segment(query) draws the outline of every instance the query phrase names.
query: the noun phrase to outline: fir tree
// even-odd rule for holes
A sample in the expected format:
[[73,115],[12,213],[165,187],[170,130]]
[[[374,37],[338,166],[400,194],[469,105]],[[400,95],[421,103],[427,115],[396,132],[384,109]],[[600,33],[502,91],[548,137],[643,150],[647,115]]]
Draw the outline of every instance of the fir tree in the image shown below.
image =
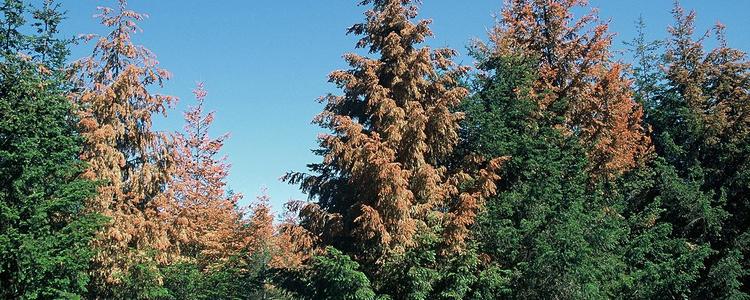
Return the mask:
[[360,2],[373,8],[366,13],[366,22],[350,27],[349,32],[363,36],[357,45],[379,57],[371,58],[349,53],[344,56],[352,69],[336,71],[330,75],[330,80],[344,90],[343,95],[324,96],[325,110],[316,118],[316,123],[333,132],[319,137],[321,149],[314,151],[323,157],[323,163],[309,165],[313,174],[289,174],[287,180],[300,185],[316,202],[303,210],[302,224],[324,245],[333,245],[363,264],[366,273],[371,276],[377,269],[377,265],[392,253],[401,253],[418,245],[416,235],[429,234],[442,236],[442,248],[447,252],[463,250],[468,230],[482,205],[482,199],[494,191],[495,170],[499,167],[501,160],[486,161],[473,157],[462,160],[466,168],[455,168],[448,164],[458,140],[458,123],[462,115],[453,111],[467,94],[467,90],[459,85],[459,78],[467,69],[454,66],[450,59],[455,54],[453,50],[418,47],[431,33],[428,20],[413,22],[418,10],[412,1],[378,0]]
[[140,276],[148,279],[143,285],[128,278],[131,267],[138,266],[138,274],[153,270],[153,266],[166,263],[176,256],[167,234],[170,217],[169,203],[170,199],[163,189],[171,177],[170,172],[172,166],[164,135],[151,130],[152,115],[164,114],[173,101],[172,97],[152,93],[149,88],[154,85],[159,86],[171,75],[159,67],[154,54],[144,47],[133,43],[131,35],[138,31],[137,22],[143,20],[144,16],[128,9],[126,0],[120,0],[116,9],[102,7],[98,16],[110,33],[97,39],[92,55],[75,63],[80,75],[79,90],[73,96],[80,118],[79,126],[84,140],[82,159],[89,164],[83,177],[105,182],[98,190],[98,196],[87,203],[88,210],[99,213],[110,218],[110,222],[100,231],[94,244],[98,251],[95,259],[96,269],[93,273],[100,296],[107,296],[117,284],[124,282],[135,288],[144,289],[153,284],[158,291],[159,274]]
[[285,204],[285,210],[281,222],[277,227],[277,235],[275,243],[278,248],[279,252],[274,258],[273,266],[284,268],[299,268],[308,260],[315,251],[313,248],[316,241],[312,233],[300,224],[300,210],[304,208],[305,203],[301,201],[290,201]]
[[486,262],[481,269],[492,270],[499,285],[476,297],[544,298],[550,295],[566,299],[589,298],[612,298],[620,293],[628,275],[624,249],[628,242],[628,226],[622,214],[623,197],[612,190],[611,182],[644,162],[650,149],[649,138],[641,119],[641,108],[631,97],[630,82],[624,76],[624,66],[611,60],[610,47],[611,37],[605,24],[597,24],[593,12],[575,20],[572,11],[585,1],[508,1],[497,26],[490,34],[491,45],[477,43],[474,50],[480,72],[474,83],[477,93],[461,107],[468,115],[463,125],[464,148],[488,157],[511,156],[501,173],[498,195],[488,200],[487,207],[474,231],[479,254]]
[[512,0],[504,7],[499,21],[490,34],[491,45],[477,45],[496,56],[521,56],[530,60],[539,72],[530,92],[538,96],[535,100],[539,108],[535,113],[537,118],[544,121],[545,125],[557,127],[567,134],[576,136],[586,150],[590,169],[595,177],[613,178],[636,166],[651,149],[649,138],[641,123],[642,109],[633,99],[629,81],[624,77],[625,65],[612,61],[610,50],[612,37],[606,24],[598,22],[596,14],[590,13],[576,19],[573,15],[574,8],[585,6],[586,0]]
[[[662,140],[657,133],[654,137],[657,157],[620,179],[616,190],[625,197],[623,216],[627,218],[630,229],[627,251],[625,255],[630,279],[624,283],[623,297],[642,299],[695,297],[697,290],[694,286],[701,281],[701,271],[705,268],[704,261],[711,252],[710,246],[705,240],[688,238],[690,234],[685,225],[693,220],[703,219],[716,230],[727,214],[712,203],[712,192],[704,190],[701,172],[697,169],[689,175],[681,174],[668,160],[660,146]],[[666,44],[661,41],[648,41],[645,37],[645,23],[641,17],[637,25],[637,36],[628,44],[634,60],[633,79],[636,98],[646,107],[645,126],[660,131],[656,122],[665,111],[662,100],[667,86],[666,76],[660,66],[664,64],[662,48]]]
[[357,300],[371,300],[378,299],[367,276],[359,270],[359,264],[340,251],[332,247],[327,247],[323,254],[312,257],[309,267],[304,269],[291,272],[285,276],[286,284],[298,299],[324,299]]
[[[0,299],[39,299],[80,298],[87,293],[89,261],[94,253],[89,244],[102,221],[97,215],[83,212],[85,200],[95,195],[96,187],[94,182],[78,178],[86,167],[77,157],[80,152],[82,140],[76,129],[75,116],[66,95],[69,89],[62,64],[67,56],[68,41],[60,39],[57,33],[62,15],[53,1],[44,1],[40,8],[33,8],[20,1],[5,1],[0,8],[2,12],[0,38],[0,144],[0,246]],[[32,24],[27,24],[25,18],[30,16]],[[26,29],[34,30],[33,34],[24,33]]]
[[173,135],[174,151],[174,171],[169,191],[175,199],[173,235],[180,249],[180,254],[184,257],[201,260],[203,265],[227,259],[245,246],[241,211],[237,207],[238,202],[242,197],[241,193],[228,195],[225,183],[229,167],[225,157],[218,157],[220,151],[228,134],[213,138],[209,136],[209,129],[215,118],[214,112],[204,113],[206,91],[200,82],[194,92],[197,102],[185,114],[184,132]]
[[727,298],[740,299],[748,297],[748,227],[746,222],[748,215],[748,165],[750,139],[748,135],[749,87],[750,64],[745,53],[729,47],[721,23],[714,28],[718,46],[711,50],[706,50],[703,44],[709,32],[696,40],[694,33],[695,12],[687,13],[677,4],[674,10],[675,24],[669,28],[670,35],[664,59],[665,70],[664,81],[655,97],[653,112],[649,113],[648,123],[653,129],[656,149],[668,171],[662,179],[667,188],[658,186],[650,191],[664,206],[664,220],[672,224],[675,235],[701,247],[710,246],[711,254],[703,261],[705,265],[699,279],[693,284],[691,297],[704,298]]
[[628,48],[626,53],[630,54],[633,61],[632,72],[632,77],[635,100],[645,108],[644,111],[646,115],[654,108],[656,95],[664,78],[660,68],[661,60],[661,51],[665,43],[660,40],[646,40],[647,28],[645,20],[641,15],[636,23],[636,36],[633,40],[624,43]]
[[481,258],[485,256],[484,270],[493,271],[500,285],[482,296],[486,298],[505,296],[512,298],[543,298],[550,294],[563,299],[588,298],[609,298],[614,297],[623,263],[620,248],[625,230],[616,207],[604,196],[599,185],[591,185],[586,153],[579,140],[537,119],[536,114],[541,109],[534,93],[530,92],[539,76],[533,60],[516,56],[491,56],[482,61],[481,68],[489,74],[477,82],[478,93],[463,106],[467,116],[464,127],[465,147],[484,155],[508,155],[512,157],[505,165],[501,174],[503,178],[498,184],[500,194],[488,200],[486,210],[480,217],[474,232]]

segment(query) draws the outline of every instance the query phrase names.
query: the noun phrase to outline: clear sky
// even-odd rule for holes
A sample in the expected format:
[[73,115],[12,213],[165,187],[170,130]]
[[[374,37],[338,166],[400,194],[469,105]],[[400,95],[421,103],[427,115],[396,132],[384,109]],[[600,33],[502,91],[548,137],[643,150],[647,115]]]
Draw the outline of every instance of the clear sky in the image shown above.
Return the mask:
[[[208,90],[207,107],[218,112],[213,135],[230,132],[231,136],[224,149],[232,165],[229,181],[231,188],[245,195],[245,204],[257,195],[262,187],[267,187],[277,212],[288,199],[307,199],[296,187],[280,182],[278,178],[288,171],[304,171],[306,164],[321,160],[309,152],[316,147],[316,136],[323,131],[310,122],[323,106],[315,101],[318,97],[338,90],[326,81],[328,72],[346,67],[341,58],[342,54],[353,51],[357,37],[344,35],[347,27],[362,20],[365,8],[356,6],[356,0],[299,0],[291,1],[269,0],[130,0],[130,7],[151,17],[141,24],[144,32],[136,36],[136,41],[151,49],[157,55],[162,66],[175,75],[159,92],[180,97],[180,102],[166,120],[159,120],[156,125],[163,130],[182,128],[182,110],[193,102],[191,91],[197,81],[204,81]],[[457,61],[470,66],[473,62],[466,54],[466,45],[473,39],[485,39],[487,30],[493,25],[493,15],[501,9],[503,0],[423,0],[420,17],[432,19],[434,36],[427,44],[434,46],[449,46],[462,52]],[[591,6],[599,8],[601,19],[610,21],[611,29],[618,34],[615,46],[622,49],[622,41],[633,39],[634,21],[642,14],[647,23],[651,39],[663,38],[671,17],[672,0],[590,0]],[[683,7],[698,10],[698,30],[708,29],[717,21],[727,24],[730,45],[748,51],[750,47],[750,19],[746,15],[750,8],[750,0],[683,0]],[[63,6],[69,16],[62,30],[67,34],[104,33],[93,17],[96,6],[115,6],[114,0],[63,0]],[[72,58],[80,57],[88,52],[91,44],[75,47]]]

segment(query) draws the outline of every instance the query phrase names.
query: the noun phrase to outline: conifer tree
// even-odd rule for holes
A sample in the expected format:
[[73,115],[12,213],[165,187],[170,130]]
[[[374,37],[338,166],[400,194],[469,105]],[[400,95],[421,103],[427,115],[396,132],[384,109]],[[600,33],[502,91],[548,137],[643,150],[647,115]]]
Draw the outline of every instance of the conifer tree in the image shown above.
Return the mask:
[[22,28],[26,23],[24,14],[27,12],[26,6],[22,0],[5,0],[2,5],[3,20],[0,29],[2,32],[0,43],[4,55],[13,54],[13,51],[23,50],[26,48],[27,40],[26,36],[22,32]]
[[691,298],[697,296],[695,285],[701,281],[701,273],[705,266],[704,262],[711,252],[710,244],[686,237],[683,223],[677,222],[674,216],[684,214],[694,217],[721,218],[724,213],[710,206],[712,196],[701,189],[701,180],[696,177],[683,178],[663,157],[657,157],[647,164],[622,177],[618,186],[610,193],[623,195],[623,208],[621,215],[626,219],[629,232],[624,257],[627,268],[627,278],[620,293],[622,298],[631,299],[646,299],[678,297]]
[[538,96],[531,92],[539,74],[534,60],[517,54],[513,56],[480,56],[480,67],[487,75],[476,80],[478,92],[462,107],[467,116],[464,126],[465,147],[484,155],[511,155],[501,173],[502,178],[498,183],[498,195],[487,200],[487,209],[480,217],[473,233],[486,276],[492,275],[495,280],[483,279],[498,284],[492,288],[486,287],[483,297],[540,298],[551,295],[566,299],[593,298],[613,298],[619,282],[619,271],[623,266],[620,248],[625,231],[615,206],[609,203],[598,185],[591,185],[586,153],[579,140],[537,119],[537,113],[540,109]]
[[[252,256],[267,256],[267,266],[274,269],[298,269],[313,253],[312,242],[308,232],[298,224],[296,216],[291,208],[284,213],[283,218],[279,224],[274,224],[274,217],[268,194],[264,188],[251,207],[250,218],[247,220],[245,238],[246,245],[243,251]],[[286,205],[293,208],[296,202],[292,201]]]
[[370,283],[366,276],[358,270],[359,265],[348,257],[334,248],[328,247],[324,256],[314,256],[312,266],[312,276],[307,276],[312,278],[312,293],[309,298],[312,299],[345,299],[364,300],[375,299],[375,294],[370,287]]
[[[164,191],[165,184],[170,180],[171,162],[165,136],[151,130],[152,116],[165,113],[166,109],[175,101],[173,97],[151,93],[151,86],[159,86],[171,75],[159,67],[154,54],[144,47],[133,43],[132,35],[140,30],[136,23],[144,19],[143,15],[128,9],[126,0],[119,0],[117,8],[99,7],[101,24],[111,32],[97,39],[92,55],[77,62],[80,90],[73,95],[80,118],[79,126],[85,141],[81,158],[89,164],[83,178],[102,181],[103,185],[98,188],[98,195],[86,204],[88,209],[110,218],[110,222],[100,231],[94,244],[98,252],[95,258],[96,268],[94,275],[100,296],[106,296],[110,286],[121,282],[127,277],[132,266],[146,266],[145,270],[152,270],[149,266],[168,262],[174,255],[167,233],[168,223],[170,219],[168,207],[169,198]],[[159,282],[158,273],[155,279],[148,282]]]
[[710,245],[703,241],[689,238],[680,216],[691,218],[702,218],[716,226],[725,213],[712,204],[711,193],[701,189],[703,179],[697,174],[684,176],[670,163],[662,150],[658,125],[654,122],[662,113],[663,105],[662,100],[667,86],[666,75],[662,70],[665,41],[650,41],[646,40],[645,21],[641,17],[637,23],[637,36],[626,44],[633,56],[633,77],[635,96],[645,109],[644,123],[656,133],[653,137],[656,153],[652,160],[621,178],[615,192],[624,196],[624,207],[622,214],[627,220],[630,231],[625,258],[628,269],[629,282],[623,286],[622,296],[633,299],[648,299],[672,297],[695,297],[697,290],[694,286],[701,281],[701,271],[705,268],[704,261],[711,252]]
[[490,34],[491,45],[477,43],[474,52],[480,72],[474,83],[476,92],[462,107],[467,116],[462,128],[463,147],[485,156],[511,156],[501,173],[497,196],[490,198],[474,232],[484,276],[492,276],[494,285],[472,296],[479,297],[543,298],[549,295],[567,299],[590,298],[614,298],[625,290],[628,277],[625,250],[628,243],[628,226],[622,215],[623,198],[608,183],[641,164],[650,149],[649,138],[641,119],[641,108],[633,99],[629,80],[624,77],[624,66],[611,60],[609,49],[611,37],[605,24],[596,24],[596,16],[593,12],[576,20],[572,11],[586,2],[549,0],[531,1],[507,1],[497,26]]
[[85,167],[77,157],[81,147],[81,137],[76,130],[75,116],[66,95],[68,91],[63,63],[68,54],[68,41],[58,38],[58,27],[63,16],[55,2],[48,0],[35,9],[21,1],[4,1],[0,6],[0,106],[0,299],[79,299],[87,292],[89,261],[94,253],[88,245],[102,221],[97,215],[84,212],[83,207],[87,198],[94,196],[97,187],[94,182],[78,178]]
[[270,199],[264,187],[261,194],[257,198],[251,209],[251,216],[247,223],[248,239],[247,251],[252,252],[271,252],[275,250],[275,235],[276,229],[274,226],[270,203]]
[[285,211],[282,220],[276,227],[277,234],[275,243],[279,252],[273,257],[272,266],[276,268],[295,269],[301,267],[314,253],[314,248],[315,240],[311,233],[300,224],[300,211],[305,204],[301,201],[290,201],[285,204]]
[[645,19],[641,15],[636,22],[636,35],[632,40],[624,43],[628,48],[626,53],[632,55],[633,62],[632,67],[632,78],[634,93],[634,97],[638,103],[644,107],[645,120],[649,112],[654,108],[656,95],[664,77],[659,67],[661,62],[664,41],[660,40],[647,40],[647,28]]
[[669,30],[670,35],[664,60],[665,80],[655,97],[653,112],[649,113],[648,123],[654,130],[654,139],[657,152],[669,169],[670,180],[664,180],[667,188],[658,185],[648,192],[661,201],[665,210],[663,218],[674,226],[674,234],[700,247],[710,246],[712,254],[704,260],[705,265],[699,279],[693,284],[691,296],[699,298],[747,298],[750,293],[748,289],[748,227],[746,221],[748,217],[748,163],[750,157],[748,132],[750,104],[749,84],[750,64],[745,53],[729,47],[721,23],[714,28],[717,44],[716,48],[707,51],[703,44],[709,33],[695,39],[694,12],[687,13],[677,4],[674,9],[675,23]]
[[185,113],[184,133],[174,134],[174,176],[168,192],[175,198],[173,210],[174,220],[172,235],[180,249],[182,261],[166,268],[166,286],[174,297],[196,299],[223,297],[253,298],[260,297],[282,297],[285,292],[272,286],[266,273],[271,267],[285,268],[301,264],[292,257],[294,243],[285,236],[278,233],[270,205],[270,199],[264,188],[262,193],[250,207],[248,219],[243,219],[244,212],[237,205],[243,195],[233,193],[225,189],[229,166],[225,157],[217,157],[228,134],[213,138],[208,134],[215,117],[215,112],[204,113],[207,93],[201,82],[194,91],[198,103]]
[[362,35],[358,45],[377,57],[371,58],[351,53],[344,56],[351,69],[334,71],[329,80],[344,90],[342,94],[323,97],[326,107],[314,122],[333,132],[319,137],[321,149],[314,151],[323,157],[323,163],[309,165],[313,174],[288,174],[287,180],[300,185],[316,202],[303,209],[303,225],[324,245],[333,245],[362,264],[369,276],[389,253],[399,253],[418,245],[416,235],[428,234],[441,236],[445,251],[454,251],[463,249],[468,230],[481,206],[483,197],[494,193],[495,170],[499,167],[501,159],[486,161],[473,157],[462,160],[469,167],[455,168],[448,164],[458,140],[458,125],[461,115],[452,111],[467,94],[467,90],[460,86],[458,79],[466,72],[466,68],[454,66],[450,59],[456,52],[449,49],[432,49],[418,45],[431,35],[428,20],[413,22],[418,10],[413,1],[401,0],[364,0],[360,4],[373,6],[366,14],[366,22],[351,26],[349,33]]
[[209,136],[209,129],[215,118],[215,112],[204,113],[204,106],[207,93],[201,82],[194,91],[198,103],[185,113],[184,133],[174,134],[174,176],[170,184],[170,192],[175,199],[174,218],[175,218],[174,231],[181,255],[193,259],[199,258],[205,263],[218,261],[226,259],[244,247],[241,218],[242,213],[237,206],[242,194],[229,194],[226,188],[226,179],[229,167],[225,157],[218,157],[220,151],[228,134],[213,138]]
[[358,300],[391,299],[387,297],[377,297],[368,278],[360,269],[360,265],[345,254],[332,247],[326,247],[320,254],[311,257],[307,267],[302,269],[292,269],[276,280],[288,287],[294,299],[345,299]]
[[544,120],[545,125],[559,128],[567,134],[576,136],[588,152],[589,166],[594,176],[612,178],[634,167],[651,148],[647,132],[642,126],[642,109],[633,99],[629,80],[624,77],[625,65],[612,61],[610,50],[612,39],[607,24],[598,23],[596,13],[589,13],[577,19],[573,17],[573,8],[586,6],[585,0],[510,0],[504,7],[499,21],[490,34],[491,45],[480,45],[497,56],[512,56],[521,55],[532,60],[539,71],[539,75],[530,91],[538,96],[539,111],[535,112],[540,120]]
[[230,236],[225,236],[221,242],[226,244],[225,256],[212,260],[200,254],[196,257],[183,256],[183,260],[164,268],[165,277],[164,285],[172,298],[181,299],[287,299],[287,292],[275,286],[271,280],[272,268],[292,268],[281,255],[292,250],[279,247],[268,195],[264,191],[250,207],[249,218],[242,220],[235,227],[236,233]]

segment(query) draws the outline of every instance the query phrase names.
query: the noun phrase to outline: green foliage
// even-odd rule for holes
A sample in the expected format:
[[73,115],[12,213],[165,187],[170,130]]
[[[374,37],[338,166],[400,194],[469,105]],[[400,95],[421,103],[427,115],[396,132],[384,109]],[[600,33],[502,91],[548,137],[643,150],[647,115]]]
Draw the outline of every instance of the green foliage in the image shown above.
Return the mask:
[[314,256],[306,269],[292,270],[278,270],[275,280],[280,286],[294,294],[294,298],[305,299],[359,300],[388,299],[383,297],[377,297],[371,286],[371,282],[364,273],[359,270],[359,264],[340,251],[332,247],[326,247],[324,255]]
[[[586,152],[576,136],[557,129],[564,117],[538,105],[543,94],[533,93],[538,77],[537,59],[526,55],[498,56],[485,49],[473,49],[479,69],[471,83],[474,93],[459,108],[465,115],[460,131],[462,141],[455,156],[511,157],[503,167],[497,196],[487,199],[463,251],[446,256],[438,208],[414,232],[415,245],[392,251],[373,242],[357,242],[350,236],[323,239],[329,247],[296,269],[270,269],[270,253],[240,253],[220,265],[207,267],[190,258],[168,266],[157,262],[149,252],[121,278],[121,284],[93,291],[88,280],[93,255],[90,241],[106,219],[83,211],[85,201],[96,193],[97,183],[79,179],[84,167],[79,159],[81,139],[76,130],[76,117],[66,96],[70,91],[64,72],[68,41],[57,38],[59,24],[64,18],[54,0],[42,1],[36,9],[20,0],[3,0],[0,6],[0,299],[79,299],[83,298],[150,299],[337,299],[345,300],[432,299],[750,299],[750,129],[750,103],[748,97],[750,66],[745,54],[728,48],[720,30],[717,50],[708,51],[692,35],[692,17],[675,8],[676,23],[669,42],[647,41],[644,20],[638,20],[638,36],[628,45],[633,56],[633,95],[645,108],[644,126],[650,128],[655,151],[649,160],[615,179],[592,176]],[[336,204],[361,198],[350,190],[347,177],[332,171],[330,185],[313,190],[333,212],[349,213],[349,206]],[[442,157],[448,167],[461,165]],[[395,180],[384,172],[383,182]]]
[[[78,158],[81,140],[75,129],[75,119],[66,96],[67,89],[60,66],[67,53],[65,42],[54,38],[61,15],[55,9],[51,1],[46,1],[42,9],[32,11],[20,1],[5,1],[0,8],[1,19],[0,44],[2,55],[0,59],[0,179],[0,285],[0,298],[31,299],[67,298],[76,299],[85,294],[88,281],[89,259],[94,255],[88,244],[103,221],[100,217],[85,213],[83,209],[85,200],[96,193],[96,184],[78,179],[83,167]],[[32,13],[36,35],[24,35],[27,13]],[[37,46],[42,38],[46,47]]]
[[470,248],[466,251],[458,255],[447,258],[443,263],[439,264],[438,270],[439,278],[434,286],[434,294],[426,299],[494,299],[508,297],[511,291],[510,286],[510,280],[511,276],[510,272],[485,259],[482,259],[474,248]]
[[[747,258],[750,254],[747,242],[750,184],[747,168],[750,155],[750,137],[747,133],[748,117],[742,112],[748,109],[748,78],[750,67],[745,53],[728,47],[721,27],[716,27],[717,47],[707,51],[703,45],[705,37],[693,38],[695,13],[685,13],[681,7],[674,6],[675,23],[671,28],[664,55],[655,61],[653,51],[635,51],[636,61],[652,61],[647,69],[642,62],[644,72],[635,72],[636,90],[649,90],[644,99],[649,102],[646,121],[653,131],[653,139],[658,157],[638,178],[626,178],[627,185],[639,188],[631,189],[631,207],[647,207],[653,216],[644,213],[632,219],[638,223],[651,225],[637,227],[644,237],[633,256],[635,265],[641,265],[636,275],[643,276],[638,288],[642,298],[665,297],[728,299],[748,299],[750,290]],[[637,49],[644,49],[650,44],[642,38],[632,45]],[[644,252],[647,242],[651,250]]]
[[698,188],[699,182],[679,179],[673,167],[658,157],[648,165],[641,168],[622,178],[619,189],[625,196],[625,207],[623,214],[627,218],[630,231],[625,260],[628,267],[628,279],[623,281],[621,297],[629,299],[688,298],[692,293],[691,287],[698,282],[705,260],[711,252],[709,245],[704,243],[698,244],[682,237],[687,228],[670,221],[681,215],[685,216],[703,213],[713,215],[717,214],[707,206],[711,199]]
[[707,275],[707,280],[702,283],[703,294],[709,298],[716,299],[728,299],[737,300],[750,298],[745,290],[744,284],[740,279],[748,276],[748,270],[743,264],[744,256],[742,250],[747,251],[747,245],[742,245],[745,247],[739,247],[729,250],[728,253],[715,262]]
[[291,299],[287,292],[272,285],[270,281],[271,276],[268,266],[269,255],[261,253],[256,253],[243,257],[236,257],[218,268],[207,270],[193,263],[180,263],[164,268],[164,286],[169,292],[167,299],[267,299]]
[[207,299],[205,287],[205,276],[197,265],[190,263],[179,263],[168,267],[165,270],[164,287],[170,291],[170,295],[176,299]]
[[658,68],[661,58],[660,51],[664,45],[664,41],[650,41],[646,39],[647,29],[645,20],[641,15],[636,23],[636,36],[633,40],[624,43],[628,47],[627,53],[632,55],[633,65],[633,85],[635,98],[645,109],[647,118],[649,113],[655,106],[654,99],[659,88],[659,84],[664,78],[663,72]]
[[[480,252],[486,254],[510,276],[509,298],[537,298],[552,295],[563,298],[619,298],[636,299],[672,298],[746,298],[747,244],[742,237],[747,231],[746,197],[748,184],[745,165],[750,154],[745,130],[731,128],[744,122],[741,115],[712,116],[710,112],[696,110],[696,105],[712,106],[711,97],[747,97],[729,94],[713,95],[741,81],[727,78],[745,78],[744,56],[725,48],[705,55],[683,36],[675,37],[673,43],[692,47],[674,48],[671,63],[674,68],[684,65],[687,70],[665,73],[655,67],[661,63],[661,42],[646,42],[641,21],[639,35],[631,45],[636,63],[634,77],[636,98],[646,107],[646,125],[652,130],[657,154],[649,163],[614,180],[593,182],[585,167],[585,155],[572,138],[554,129],[554,122],[536,105],[537,101],[528,90],[535,77],[534,59],[515,57],[494,57],[481,52],[476,53],[481,71],[475,82],[475,95],[462,107],[467,115],[463,128],[464,150],[487,156],[511,155],[503,171],[499,195],[490,200],[474,231]],[[732,104],[741,111],[746,104]],[[697,99],[696,88],[704,89]],[[710,82],[722,82],[723,88]],[[720,133],[716,128],[728,128]]]
[[166,300],[175,299],[197,300],[204,299],[288,299],[287,292],[272,286],[269,281],[268,256],[261,254],[253,254],[246,257],[239,256],[233,258],[222,265],[207,269],[193,262],[183,262],[165,266],[161,266],[151,261],[136,264],[134,269],[122,278],[122,284],[115,286],[111,286],[111,298],[122,299],[162,299]]
[[409,299],[413,300],[422,299],[435,299],[435,283],[440,279],[441,275],[438,265],[438,256],[435,249],[436,240],[422,237],[419,242],[421,246],[411,250],[403,254],[391,257],[387,263],[381,267],[380,274],[377,281],[380,293],[389,295],[395,299]]
[[[202,270],[194,264],[185,263],[171,266],[167,268],[164,286],[169,290],[171,299],[268,299],[268,297],[260,297],[258,291],[262,290],[263,286],[255,282],[254,278],[249,278],[241,270],[227,266],[217,270]],[[257,294],[258,298],[250,297]]]
[[511,159],[504,165],[499,194],[488,201],[485,213],[481,215],[475,232],[480,252],[487,254],[495,264],[505,267],[510,276],[510,298],[543,298],[547,295],[557,295],[563,298],[611,298],[624,265],[620,251],[626,227],[618,213],[619,206],[603,194],[599,185],[590,183],[585,152],[577,141],[554,128],[527,92],[536,75],[531,60],[514,57],[497,57],[484,60],[481,68],[490,75],[477,79],[477,93],[464,106],[467,116],[464,127],[465,149],[486,156],[510,155]]
[[22,28],[26,23],[26,6],[22,0],[4,0],[0,9],[0,13],[2,13],[2,19],[0,19],[0,42],[0,48],[4,56],[11,55],[15,55],[14,51],[22,49],[28,37],[22,33]]
[[151,261],[148,261],[136,264],[122,279],[122,281],[119,285],[111,287],[112,296],[116,299],[167,299],[169,295],[169,291],[161,285],[162,276],[157,264]]
[[314,291],[311,298],[313,299],[350,300],[362,300],[375,299],[375,294],[370,286],[370,282],[363,272],[358,271],[359,265],[344,254],[332,247],[328,247],[324,256],[315,256],[311,265],[312,272],[311,283]]
[[[418,238],[420,246],[401,254],[393,255],[383,266],[379,266],[373,285],[377,293],[390,299],[495,299],[499,296],[507,294],[510,276],[507,271],[491,265],[484,265],[475,247],[470,247],[464,252],[449,256],[439,255],[441,240],[434,235],[423,235]],[[436,228],[435,232],[440,232],[440,228]]]

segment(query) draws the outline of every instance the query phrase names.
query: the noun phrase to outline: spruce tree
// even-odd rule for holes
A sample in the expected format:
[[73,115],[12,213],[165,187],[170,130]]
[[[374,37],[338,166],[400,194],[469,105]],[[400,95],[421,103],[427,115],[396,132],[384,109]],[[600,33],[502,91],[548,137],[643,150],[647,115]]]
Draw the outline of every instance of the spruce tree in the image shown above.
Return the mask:
[[695,177],[682,178],[675,169],[661,157],[656,157],[647,164],[622,177],[618,185],[612,188],[623,198],[623,209],[621,213],[626,220],[629,231],[624,257],[627,267],[627,280],[623,280],[621,298],[629,299],[680,298],[696,297],[694,285],[700,282],[705,260],[711,252],[710,245],[703,241],[687,238],[681,222],[676,222],[675,216],[680,215],[696,217],[723,218],[724,213],[710,206],[712,196],[701,189],[702,179]]
[[83,212],[85,201],[96,194],[96,183],[79,178],[85,166],[78,158],[82,142],[80,134],[76,131],[75,116],[67,96],[70,87],[67,83],[63,63],[68,54],[67,46],[69,41],[58,38],[58,27],[63,16],[55,2],[46,0],[36,9],[21,1],[4,1],[0,9],[0,124],[0,215],[0,299],[39,299],[80,298],[85,295],[88,282],[89,261],[94,253],[89,244],[103,219],[94,214]]
[[282,216],[281,222],[277,225],[277,234],[275,242],[280,252],[275,258],[275,265],[284,268],[300,268],[315,252],[314,246],[316,241],[314,236],[301,224],[300,213],[301,209],[306,208],[306,202],[297,200],[295,201],[290,201],[285,204],[285,210]]
[[333,246],[360,265],[360,271],[366,275],[376,293],[386,294],[397,299],[429,299],[437,292],[434,288],[442,259],[466,251],[470,228],[483,205],[483,199],[494,193],[496,174],[504,158],[486,159],[469,153],[458,157],[454,150],[458,142],[459,123],[463,114],[454,111],[469,92],[460,83],[468,68],[455,66],[451,59],[457,52],[450,49],[433,49],[418,46],[431,34],[428,20],[413,21],[417,16],[417,1],[397,0],[365,0],[361,5],[371,5],[364,22],[351,27],[348,32],[362,36],[357,46],[368,50],[373,58],[350,53],[344,56],[351,68],[332,72],[329,79],[343,90],[343,94],[322,97],[326,109],[316,118],[316,123],[332,132],[319,137],[320,148],[314,152],[323,156],[323,162],[309,165],[312,174],[293,173],[287,176],[288,181],[301,184],[302,188],[315,202],[301,209],[301,224],[310,234],[318,247]]
[[632,63],[632,78],[634,93],[634,97],[644,108],[645,119],[648,119],[648,114],[654,107],[657,103],[654,103],[656,95],[664,78],[662,71],[659,67],[661,60],[663,47],[665,43],[661,40],[647,40],[647,26],[646,21],[641,15],[636,22],[636,36],[630,41],[624,43],[627,47],[626,53],[631,55]]
[[[327,247],[322,255],[316,255],[309,260],[309,267],[289,272],[277,280],[288,287],[295,299],[313,299],[368,300],[380,299],[373,290],[369,279],[360,269],[360,265],[342,252],[332,247]],[[386,297],[382,299],[391,299]]]
[[690,238],[685,226],[685,217],[692,220],[703,219],[717,229],[720,222],[726,217],[726,213],[712,203],[712,192],[704,190],[702,174],[697,168],[691,175],[680,173],[664,154],[660,145],[662,140],[655,122],[665,111],[661,100],[667,88],[666,75],[660,67],[663,63],[663,51],[664,41],[648,41],[645,36],[645,21],[641,17],[637,24],[637,36],[627,44],[634,60],[633,77],[635,97],[645,108],[644,126],[655,130],[653,137],[657,154],[649,162],[621,178],[614,189],[624,198],[623,215],[628,221],[630,233],[625,255],[629,280],[623,283],[622,298],[639,299],[670,298],[688,298],[697,296],[695,285],[701,281],[701,274],[705,269],[704,261],[711,253],[710,245],[704,240]]

